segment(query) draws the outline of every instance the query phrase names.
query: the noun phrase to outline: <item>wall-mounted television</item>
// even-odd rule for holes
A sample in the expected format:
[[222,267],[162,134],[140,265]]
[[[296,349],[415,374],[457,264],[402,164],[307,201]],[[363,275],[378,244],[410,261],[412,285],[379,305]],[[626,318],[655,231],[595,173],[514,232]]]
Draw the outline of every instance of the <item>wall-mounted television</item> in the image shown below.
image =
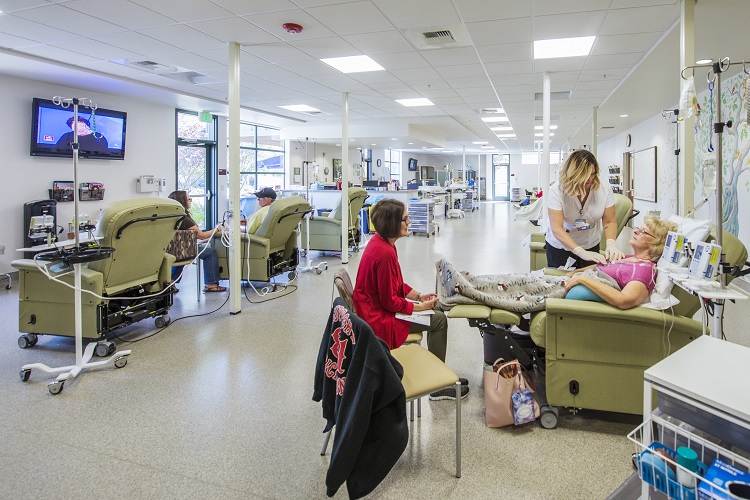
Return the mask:
[[408,162],[408,170],[411,171],[417,171],[418,169],[418,162],[416,158],[410,158]]
[[[93,117],[90,108],[79,106],[78,120],[79,144],[79,158],[124,159],[125,147],[127,113],[97,107]],[[33,98],[30,155],[35,156],[60,157],[72,157],[73,127],[73,107],[64,108],[47,99]]]

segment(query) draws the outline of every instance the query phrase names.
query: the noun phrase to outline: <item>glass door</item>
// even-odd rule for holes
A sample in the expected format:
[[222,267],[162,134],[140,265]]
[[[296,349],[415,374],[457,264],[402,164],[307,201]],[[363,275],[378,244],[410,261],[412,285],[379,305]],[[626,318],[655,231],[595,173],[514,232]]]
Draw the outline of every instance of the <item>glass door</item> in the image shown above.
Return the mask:
[[506,154],[492,154],[493,174],[493,199],[497,201],[509,201],[510,197],[510,156]]
[[190,212],[192,217],[198,226],[202,228],[213,227],[216,217],[215,153],[215,126],[216,118],[210,123],[199,122],[198,114],[177,110],[177,148],[176,152],[177,166],[177,184],[176,189],[186,191],[192,199]]

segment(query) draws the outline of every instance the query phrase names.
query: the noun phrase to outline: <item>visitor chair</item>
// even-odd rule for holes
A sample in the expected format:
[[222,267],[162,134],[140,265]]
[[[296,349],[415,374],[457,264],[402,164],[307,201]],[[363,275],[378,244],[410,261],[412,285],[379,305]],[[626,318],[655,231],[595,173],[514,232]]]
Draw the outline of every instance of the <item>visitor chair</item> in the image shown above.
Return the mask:
[[[410,420],[414,421],[413,402],[417,401],[433,392],[454,386],[456,392],[455,449],[455,477],[461,477],[461,385],[458,376],[437,357],[419,345],[415,344],[406,344],[389,352],[401,365],[403,369],[402,384],[405,392],[406,402],[410,403],[411,409]],[[325,456],[331,435],[330,429],[325,436],[321,454]],[[341,278],[342,283],[347,278]],[[353,315],[353,310],[349,309]],[[421,413],[417,413],[420,418]]]
[[[338,205],[326,216],[312,216],[309,222],[310,240],[310,250],[336,252],[343,252],[341,228],[343,211],[340,199]],[[365,199],[369,196],[366,190],[362,188],[349,188],[349,220],[348,229],[350,234],[348,239],[350,248],[358,250],[361,234],[359,226],[359,213],[362,209]],[[304,246],[307,240],[307,222],[302,223],[302,245]]]
[[[175,257],[166,253],[166,248],[175,235],[177,225],[186,212],[179,202],[166,198],[137,198],[111,203],[101,214],[96,230],[96,239],[99,246],[115,249],[109,257],[86,264],[81,269],[82,293],[81,319],[83,338],[94,340],[107,337],[111,332],[144,319],[153,318],[158,328],[171,322],[167,313],[172,304],[172,294],[164,290],[171,278],[171,268]],[[25,348],[35,345],[40,334],[74,337],[74,292],[72,288],[49,279],[37,266],[37,260],[19,259],[12,262],[12,266],[19,270],[20,283],[19,296],[19,331],[25,333],[18,339],[19,347]],[[104,356],[115,344],[102,340],[95,351],[98,356]],[[60,281],[73,285],[73,272],[58,275]]]

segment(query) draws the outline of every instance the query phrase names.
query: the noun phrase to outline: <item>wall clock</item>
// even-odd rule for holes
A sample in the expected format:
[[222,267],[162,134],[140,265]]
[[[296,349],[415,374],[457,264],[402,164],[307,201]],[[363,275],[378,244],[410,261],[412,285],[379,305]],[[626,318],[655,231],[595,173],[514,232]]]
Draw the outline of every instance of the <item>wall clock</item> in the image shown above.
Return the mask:
[[626,147],[630,147],[632,142],[632,139],[631,134],[627,134],[626,136],[625,143]]
[[324,175],[328,175],[330,171],[328,167],[326,166],[324,169]]

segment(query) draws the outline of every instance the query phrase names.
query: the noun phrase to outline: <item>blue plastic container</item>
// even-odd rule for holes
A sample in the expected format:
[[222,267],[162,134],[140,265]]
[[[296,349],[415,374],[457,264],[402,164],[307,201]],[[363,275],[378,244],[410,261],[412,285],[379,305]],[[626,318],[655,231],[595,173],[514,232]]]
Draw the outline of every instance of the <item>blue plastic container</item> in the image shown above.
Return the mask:
[[[671,471],[665,461],[658,460],[665,466],[656,466],[657,462],[653,462],[655,466],[651,466],[648,460],[641,460],[646,455],[652,455],[652,451],[661,450],[665,451],[674,462],[677,462],[677,455],[676,451],[656,441],[649,446],[649,450],[645,450],[637,457],[639,475],[641,479],[668,496],[673,499],[688,500],[696,500],[696,488],[688,488],[680,484],[673,473],[669,474]],[[703,463],[698,461],[698,475],[703,476],[709,468]]]

